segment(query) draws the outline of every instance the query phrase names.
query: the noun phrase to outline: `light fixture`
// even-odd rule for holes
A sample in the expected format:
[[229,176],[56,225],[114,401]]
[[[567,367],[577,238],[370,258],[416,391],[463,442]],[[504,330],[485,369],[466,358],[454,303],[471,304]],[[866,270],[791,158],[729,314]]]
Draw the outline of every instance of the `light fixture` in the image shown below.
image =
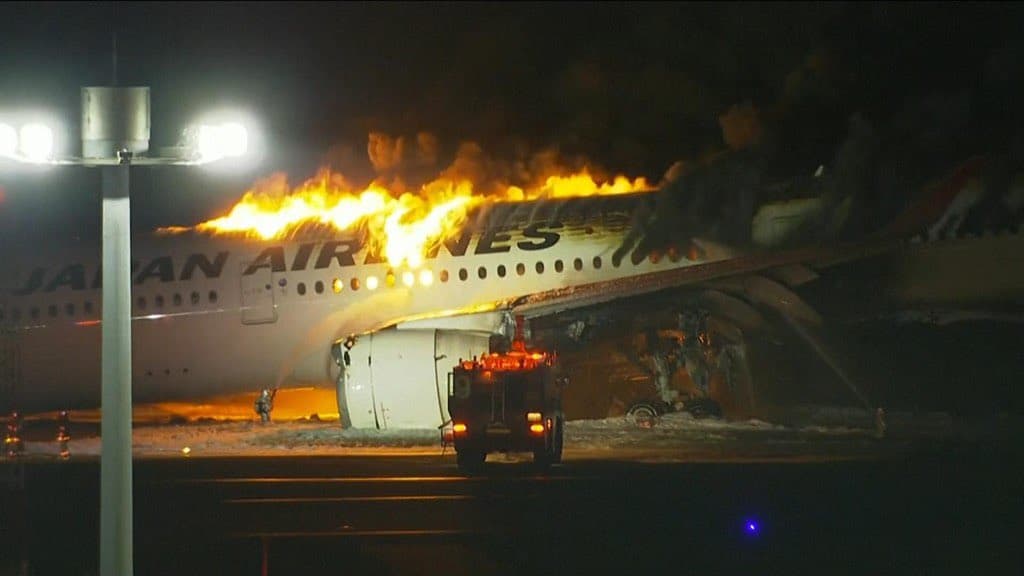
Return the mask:
[[30,123],[21,127],[19,138],[19,146],[21,154],[27,161],[35,163],[42,163],[49,160],[53,151],[53,133],[51,129],[44,125],[36,123]]
[[216,125],[200,125],[195,131],[195,151],[201,161],[206,162],[232,157],[239,157],[245,155],[248,149],[248,130],[242,125],[234,122]]
[[17,131],[11,126],[6,124],[0,123],[0,156],[13,157],[17,151],[18,138]]

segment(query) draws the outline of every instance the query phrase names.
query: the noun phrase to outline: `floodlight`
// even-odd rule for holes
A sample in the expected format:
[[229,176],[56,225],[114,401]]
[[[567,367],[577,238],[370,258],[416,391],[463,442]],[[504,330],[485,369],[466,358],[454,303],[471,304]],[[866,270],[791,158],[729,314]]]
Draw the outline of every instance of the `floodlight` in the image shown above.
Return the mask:
[[49,160],[53,151],[53,132],[49,127],[36,123],[30,123],[21,127],[19,140],[21,153],[27,161],[39,163],[45,162]]
[[228,157],[240,157],[246,153],[248,146],[248,134],[245,127],[237,123],[227,123],[218,125],[202,125],[198,127],[195,144],[198,155],[201,161],[212,161]]
[[0,123],[0,156],[12,157],[16,154],[18,139],[17,131],[10,125]]

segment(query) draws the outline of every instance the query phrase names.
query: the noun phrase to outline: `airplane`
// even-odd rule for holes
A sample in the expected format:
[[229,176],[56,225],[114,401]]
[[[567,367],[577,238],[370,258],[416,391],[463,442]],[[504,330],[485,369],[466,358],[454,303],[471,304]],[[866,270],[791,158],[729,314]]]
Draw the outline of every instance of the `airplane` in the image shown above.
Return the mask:
[[[133,396],[135,403],[186,400],[299,387],[335,389],[341,425],[358,428],[431,428],[446,422],[446,375],[457,361],[487,354],[492,336],[510,333],[515,315],[536,319],[668,293],[697,290],[700,305],[719,317],[719,330],[736,333],[759,321],[766,307],[803,327],[821,323],[820,317],[792,290],[814,278],[816,269],[905,247],[906,233],[844,244],[821,243],[792,248],[737,249],[711,240],[694,238],[686,245],[621,256],[637,205],[654,201],[651,192],[626,195],[493,204],[478,210],[462,230],[435,245],[417,270],[388,265],[361,233],[342,233],[317,227],[300,230],[286,240],[261,240],[197,233],[141,236],[133,239]],[[0,288],[0,410],[29,412],[98,407],[100,396],[100,273],[97,248],[10,255]],[[770,241],[819,208],[800,202],[758,212],[762,227],[753,236]],[[904,214],[900,230],[921,231],[921,223]],[[942,190],[945,206],[956,205],[947,189]]]

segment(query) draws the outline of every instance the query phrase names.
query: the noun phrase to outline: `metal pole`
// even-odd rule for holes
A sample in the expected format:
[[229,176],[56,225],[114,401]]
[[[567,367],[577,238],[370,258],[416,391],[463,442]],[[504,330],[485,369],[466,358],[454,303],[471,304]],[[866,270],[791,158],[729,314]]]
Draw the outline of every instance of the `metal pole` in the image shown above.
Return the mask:
[[102,167],[103,209],[102,279],[102,401],[101,448],[100,555],[100,576],[131,576],[133,572],[132,428],[131,373],[131,269],[129,180],[130,156],[121,157],[121,165]]

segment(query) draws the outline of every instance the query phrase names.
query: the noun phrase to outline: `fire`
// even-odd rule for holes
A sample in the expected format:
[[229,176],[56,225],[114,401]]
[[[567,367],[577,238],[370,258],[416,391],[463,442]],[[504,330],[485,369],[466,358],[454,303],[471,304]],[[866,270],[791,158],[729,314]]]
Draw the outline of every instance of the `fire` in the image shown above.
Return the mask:
[[[278,174],[248,190],[226,215],[195,225],[195,231],[212,234],[233,234],[267,240],[289,236],[302,226],[313,224],[330,227],[339,231],[365,229],[373,249],[383,256],[390,265],[419,268],[429,248],[458,231],[472,209],[486,203],[528,201],[546,198],[561,198],[632,193],[653,189],[644,178],[630,179],[622,175],[603,182],[584,170],[574,174],[549,176],[538,186],[525,189],[517,186],[507,186],[502,193],[484,195],[475,190],[472,181],[441,178],[424,185],[417,193],[397,193],[376,182],[362,189],[352,187],[338,174],[323,169],[316,177],[293,189],[289,188],[285,176]],[[188,227],[166,227],[158,232],[171,234],[189,231]]]

